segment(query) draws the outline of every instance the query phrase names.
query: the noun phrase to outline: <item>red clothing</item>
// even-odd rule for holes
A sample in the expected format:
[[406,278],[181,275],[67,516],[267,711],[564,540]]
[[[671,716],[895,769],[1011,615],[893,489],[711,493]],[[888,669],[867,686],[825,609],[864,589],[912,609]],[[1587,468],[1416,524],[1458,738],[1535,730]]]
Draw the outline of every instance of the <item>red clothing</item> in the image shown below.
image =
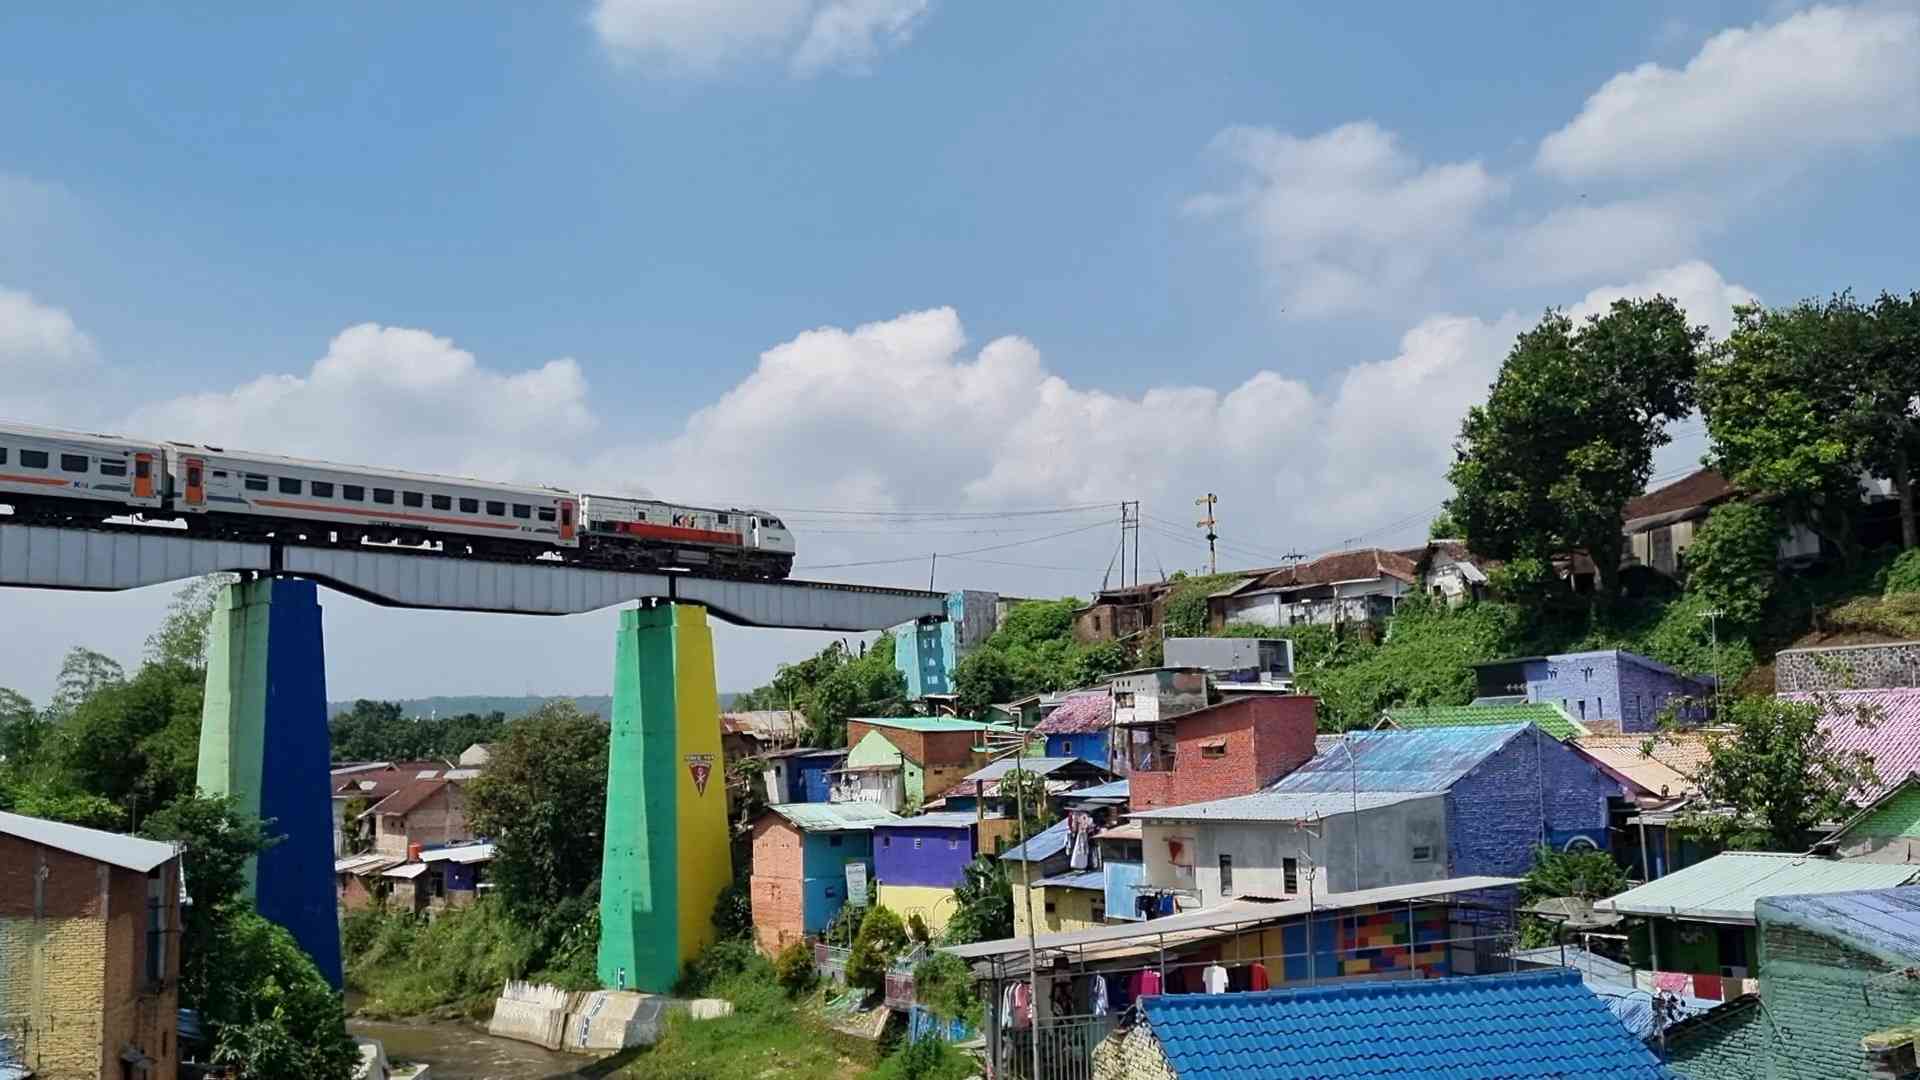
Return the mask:
[[1138,974],[1139,988],[1135,996],[1155,995],[1162,993],[1162,982],[1160,974],[1156,971],[1143,971]]
[[1250,967],[1249,984],[1252,991],[1262,991],[1270,988],[1269,980],[1267,971],[1263,964],[1255,962]]

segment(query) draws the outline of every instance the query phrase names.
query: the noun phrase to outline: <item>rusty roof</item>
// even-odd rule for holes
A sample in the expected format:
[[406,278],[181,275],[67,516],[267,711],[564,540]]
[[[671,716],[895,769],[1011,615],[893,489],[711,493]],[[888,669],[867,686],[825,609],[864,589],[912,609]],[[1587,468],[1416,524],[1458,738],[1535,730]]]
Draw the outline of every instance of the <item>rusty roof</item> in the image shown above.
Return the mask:
[[437,792],[446,787],[450,781],[442,779],[419,779],[393,793],[370,808],[368,813],[404,815],[420,805]]
[[1714,504],[1733,496],[1736,491],[1721,473],[1711,468],[1701,468],[1667,485],[1648,492],[1628,501],[1623,508],[1623,518],[1630,521]]
[[1272,572],[1251,583],[1246,589],[1285,588],[1389,577],[1411,584],[1416,580],[1418,563],[1404,553],[1378,548],[1366,548],[1330,553],[1300,564]]

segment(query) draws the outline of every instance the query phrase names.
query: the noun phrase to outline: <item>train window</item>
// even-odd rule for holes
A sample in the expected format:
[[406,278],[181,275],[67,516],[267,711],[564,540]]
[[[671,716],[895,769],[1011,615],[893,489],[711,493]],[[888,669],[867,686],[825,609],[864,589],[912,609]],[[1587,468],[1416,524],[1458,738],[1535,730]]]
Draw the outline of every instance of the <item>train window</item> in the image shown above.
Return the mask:
[[8,460],[8,450],[4,447],[0,447],[0,465],[6,464]]
[[122,477],[127,476],[127,466],[124,460],[116,461],[103,459],[100,463],[99,471],[102,475]]
[[431,504],[434,509],[439,510],[452,510],[452,498],[449,496],[436,494],[431,496]]
[[525,504],[514,504],[512,509],[513,517],[520,519],[529,519],[532,514],[532,506]]
[[422,507],[424,504],[424,498],[421,492],[403,492],[401,496],[403,504],[409,507]]
[[341,493],[343,499],[349,501],[365,501],[365,488],[360,485],[349,485],[342,485]]
[[766,527],[776,529],[785,528],[779,519],[769,516],[762,515],[760,519],[761,524]]
[[537,519],[544,522],[554,522],[556,519],[556,513],[554,509],[550,507],[540,507],[537,511]]
[[506,516],[506,504],[501,501],[491,501],[486,502],[486,512],[491,515],[498,516]]
[[266,491],[269,487],[268,477],[257,474],[246,474],[243,481],[245,489],[255,491]]
[[463,498],[459,499],[459,508],[461,512],[472,514],[479,512],[479,500],[472,498]]
[[44,469],[48,467],[49,461],[48,452],[23,449],[20,453],[20,466],[27,468]]
[[77,454],[62,454],[60,461],[62,471],[76,473],[84,473],[90,471],[90,462],[88,456]]
[[335,491],[335,486],[332,482],[322,481],[311,481],[310,486],[311,493],[314,497],[323,498],[333,498]]
[[726,513],[720,513],[717,517],[718,523],[722,525],[729,524],[729,515]]
[[289,478],[283,477],[278,480],[279,493],[297,495],[302,493],[302,481],[297,478]]
[[394,493],[392,489],[388,489],[374,488],[372,494],[373,502],[380,504],[392,504],[394,501]]

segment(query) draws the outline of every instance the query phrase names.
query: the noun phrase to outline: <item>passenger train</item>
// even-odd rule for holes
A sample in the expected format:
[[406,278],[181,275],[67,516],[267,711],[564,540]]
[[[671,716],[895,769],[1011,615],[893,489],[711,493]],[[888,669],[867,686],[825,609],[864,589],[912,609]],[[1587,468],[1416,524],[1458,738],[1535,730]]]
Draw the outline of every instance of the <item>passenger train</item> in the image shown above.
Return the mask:
[[629,570],[681,569],[715,577],[779,580],[790,574],[796,545],[782,520],[766,511],[702,508],[635,498],[578,494],[558,488],[505,484],[337,464],[174,442],[150,442],[109,435],[74,433],[0,422],[0,503],[13,506],[13,523],[113,529],[119,519],[184,522],[190,535],[313,546],[397,545],[432,548],[433,554],[504,561],[551,560],[598,568]]

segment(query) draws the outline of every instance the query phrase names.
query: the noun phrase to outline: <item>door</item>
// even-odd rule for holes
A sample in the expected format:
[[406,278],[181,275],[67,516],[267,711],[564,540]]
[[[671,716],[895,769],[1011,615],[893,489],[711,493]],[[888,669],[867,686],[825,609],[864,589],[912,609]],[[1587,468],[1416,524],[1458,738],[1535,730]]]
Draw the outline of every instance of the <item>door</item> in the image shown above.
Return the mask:
[[559,539],[564,542],[569,542],[575,539],[576,533],[576,503],[571,500],[562,500],[559,507]]
[[205,505],[204,474],[204,459],[195,457],[184,458],[185,480],[184,501],[188,506],[201,507]]
[[153,474],[154,456],[150,453],[143,452],[134,454],[134,463],[132,493],[135,498],[152,498],[154,494],[154,478]]

